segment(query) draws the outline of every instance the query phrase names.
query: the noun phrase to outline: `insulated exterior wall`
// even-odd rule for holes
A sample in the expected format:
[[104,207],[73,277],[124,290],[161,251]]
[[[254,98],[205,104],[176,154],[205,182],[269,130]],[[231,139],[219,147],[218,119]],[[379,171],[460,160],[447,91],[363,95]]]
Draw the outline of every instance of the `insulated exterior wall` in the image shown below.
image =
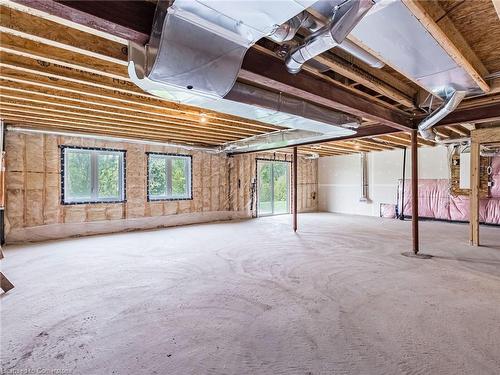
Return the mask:
[[[8,243],[51,239],[100,233],[106,233],[230,219],[250,218],[252,213],[250,209],[250,184],[255,175],[255,155],[244,155],[232,157],[157,145],[96,140],[85,138],[7,131],[6,138],[6,238]],[[126,150],[126,202],[65,205],[61,204],[61,145],[104,148]],[[174,153],[192,155],[192,178],[193,200],[147,202],[147,152]],[[317,207],[316,200],[311,198],[316,191],[317,160],[300,159],[299,170],[299,207],[301,211],[314,211]],[[273,158],[274,154],[264,153],[258,157]]]
[[[235,211],[242,211],[248,214],[253,214],[255,209],[255,199],[253,208],[251,205],[251,191],[252,183],[256,177],[257,159],[273,160],[280,161],[292,161],[292,157],[290,154],[266,153],[255,153],[239,155],[230,158],[230,166],[232,178],[230,182],[231,190],[233,193],[230,202],[231,209]],[[317,182],[318,168],[318,159],[309,159],[299,156],[298,169],[297,204],[298,212],[313,212],[318,210],[318,201],[317,196],[318,186]],[[290,180],[293,187],[292,173],[290,174]]]

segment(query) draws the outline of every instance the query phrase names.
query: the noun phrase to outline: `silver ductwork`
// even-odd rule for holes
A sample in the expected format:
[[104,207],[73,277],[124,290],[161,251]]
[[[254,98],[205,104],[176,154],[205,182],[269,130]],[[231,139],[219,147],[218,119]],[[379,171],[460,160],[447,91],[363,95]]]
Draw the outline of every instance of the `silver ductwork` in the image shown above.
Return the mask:
[[300,28],[303,27],[307,29],[314,29],[317,27],[315,21],[311,15],[305,11],[303,11],[296,16],[292,18],[288,21],[278,26],[272,34],[267,37],[275,42],[280,43],[292,40]]
[[[438,97],[445,87],[453,87],[458,91],[466,91],[468,95],[480,94],[482,91],[466,71],[460,66],[455,61],[427,30],[426,28],[400,0],[375,0],[376,4],[370,9],[351,31],[349,39],[396,70],[408,77],[434,95]],[[331,3],[327,0],[320,0],[311,6],[314,12],[330,18],[331,12]]]
[[379,69],[385,66],[383,62],[374,56],[347,39],[340,43],[337,47],[352,55],[360,60],[364,62],[368,65],[374,68]]
[[345,0],[334,6],[329,22],[320,29],[308,36],[301,45],[291,50],[284,61],[289,72],[295,74],[301,70],[303,64],[324,52],[329,50],[337,46],[343,42],[346,37],[374,4],[373,0]]
[[423,138],[429,140],[440,140],[439,136],[437,135],[432,127],[450,113],[453,112],[464,98],[467,92],[463,91],[457,91],[453,89],[448,89],[441,95],[443,100],[444,100],[443,104],[439,107],[423,120],[422,120],[418,126],[418,130]]
[[[246,51],[261,38],[274,34],[287,38],[284,28],[280,31],[278,25],[282,25],[301,13],[316,0],[281,0],[277,2],[236,0],[232,1],[210,0],[158,0],[150,41],[146,46],[133,45],[130,57],[135,64],[138,77],[144,77],[152,81],[168,85],[172,92],[171,97],[183,101],[185,97],[200,95],[216,98],[222,98],[229,92],[235,82]],[[300,16],[293,24],[304,22],[304,16]]]
[[[267,139],[261,136],[258,140],[268,148],[275,148],[275,144],[282,144],[284,137],[287,144],[349,136],[356,133],[354,129],[359,126],[360,119],[296,98],[256,87],[236,81],[245,51],[260,38],[267,37],[286,40],[292,37],[299,27],[314,27],[313,21],[303,12],[316,0],[282,0],[277,2],[236,0],[230,2],[218,0],[176,0],[169,6],[171,1],[159,0],[150,41],[146,47],[130,42],[128,72],[132,81],[146,92],[174,102],[262,122],[290,130],[280,140],[274,135]],[[237,149],[238,145],[231,145],[231,150]]]

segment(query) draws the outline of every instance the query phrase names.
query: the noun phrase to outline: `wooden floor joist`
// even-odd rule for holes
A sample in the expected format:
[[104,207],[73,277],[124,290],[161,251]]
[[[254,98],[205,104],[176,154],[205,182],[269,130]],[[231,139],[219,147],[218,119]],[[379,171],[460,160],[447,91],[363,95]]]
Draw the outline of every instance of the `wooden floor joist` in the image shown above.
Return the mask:
[[[118,27],[120,35],[105,34],[106,24],[96,21],[97,32],[89,32],[93,15],[85,16],[86,26],[82,28],[69,19],[63,21],[42,11],[49,12],[53,9],[63,13],[73,8],[48,0],[40,5],[44,9],[29,13],[22,6],[0,5],[1,24],[0,29],[0,109],[3,115],[17,124],[75,131],[83,131],[133,136],[138,138],[173,141],[204,145],[219,145],[225,142],[280,130],[280,127],[170,102],[145,93],[131,82],[127,70],[127,46],[123,34],[144,39],[145,33],[134,29],[135,23],[130,21],[127,27]],[[387,150],[409,146],[409,134],[396,130],[407,131],[415,127],[422,115],[414,105],[419,88],[410,81],[394,73],[389,67],[377,70],[340,52],[331,51],[319,56],[315,60],[332,69],[326,74],[306,65],[303,72],[294,76],[289,75],[267,40],[248,52],[243,64],[239,80],[266,87],[340,111],[348,112],[364,119],[354,142],[346,139],[331,140],[316,147],[301,146],[299,152],[316,152],[323,156]],[[500,118],[500,94],[466,99],[456,111],[445,118],[436,129],[442,137],[451,138],[469,135],[469,130],[460,124],[476,122],[480,116],[490,120]],[[480,74],[488,71],[460,35],[449,37]],[[436,6],[428,5],[428,16],[448,33],[457,31],[446,14]],[[434,142],[418,137],[418,145],[434,146]],[[83,5],[78,10],[97,14],[99,10]],[[126,5],[127,10],[142,5],[137,2]],[[141,27],[148,29],[150,20],[145,19]],[[407,112],[411,109],[415,109],[415,119]],[[32,0],[18,0],[27,5]]]

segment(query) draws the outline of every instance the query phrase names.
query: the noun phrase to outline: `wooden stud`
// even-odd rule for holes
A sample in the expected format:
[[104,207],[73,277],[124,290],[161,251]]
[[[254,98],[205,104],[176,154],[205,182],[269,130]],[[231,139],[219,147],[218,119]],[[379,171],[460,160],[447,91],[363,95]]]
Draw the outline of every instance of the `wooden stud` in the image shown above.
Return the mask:
[[480,144],[477,140],[473,140],[471,144],[471,169],[471,177],[470,182],[471,182],[470,205],[470,244],[474,246],[479,246],[479,208],[480,176]]

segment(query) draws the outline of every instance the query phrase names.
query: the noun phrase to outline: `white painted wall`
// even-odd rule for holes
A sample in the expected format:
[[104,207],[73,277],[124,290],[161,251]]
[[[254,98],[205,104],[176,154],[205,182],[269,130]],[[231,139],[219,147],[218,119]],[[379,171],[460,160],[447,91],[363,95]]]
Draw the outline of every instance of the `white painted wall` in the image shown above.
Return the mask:
[[[392,150],[390,151],[372,152],[368,153],[367,164],[368,168],[369,202],[359,202],[361,191],[361,166],[359,154],[341,156],[323,157],[319,159],[318,175],[319,187],[319,209],[323,211],[374,216],[379,216],[380,203],[392,203],[396,205],[398,180],[402,178],[403,150]],[[432,179],[449,178],[448,156],[446,147],[421,147],[418,152],[419,162],[419,178]],[[407,179],[411,177],[411,168],[410,151],[408,148],[407,152],[406,175]]]

